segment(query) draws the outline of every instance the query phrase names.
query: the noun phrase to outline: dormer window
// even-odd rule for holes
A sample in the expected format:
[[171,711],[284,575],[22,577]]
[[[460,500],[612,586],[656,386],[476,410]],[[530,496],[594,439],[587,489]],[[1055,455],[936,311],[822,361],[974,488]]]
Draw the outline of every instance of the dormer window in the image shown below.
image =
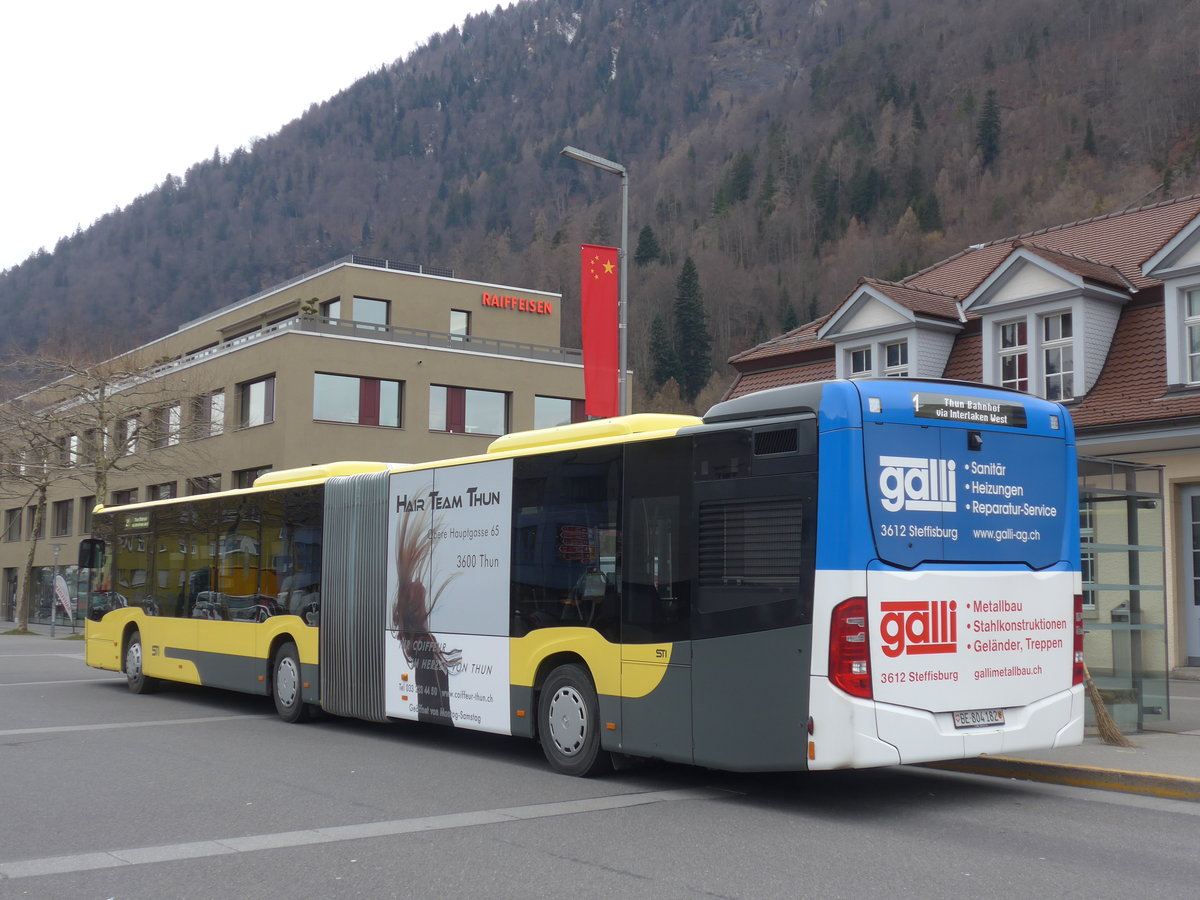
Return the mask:
[[1187,370],[1187,381],[1192,384],[1200,383],[1200,288],[1186,291],[1186,306],[1184,322],[1184,327],[1186,334]]
[[849,350],[849,378],[856,378],[869,377],[873,374],[872,363],[872,351],[870,347]]
[[908,365],[908,344],[907,340],[903,340],[884,344],[884,367],[883,374],[887,377],[905,377],[909,374]]
[[850,378],[885,377],[907,377],[909,373],[908,339],[904,339],[847,349],[844,353],[843,361],[845,376]]
[[1045,398],[1054,401],[1065,401],[1073,398],[1074,361],[1072,335],[1072,314],[1068,312],[1045,316],[1042,320],[1042,325]]
[[1018,319],[997,323],[994,332],[993,382],[1014,390],[1034,393],[1053,401],[1064,402],[1074,399],[1077,395],[1073,318],[1072,311],[1057,311],[1040,315],[1030,313]]
[[1028,377],[1028,354],[1027,325],[1025,320],[1000,324],[1000,386],[1027,392],[1029,384]]

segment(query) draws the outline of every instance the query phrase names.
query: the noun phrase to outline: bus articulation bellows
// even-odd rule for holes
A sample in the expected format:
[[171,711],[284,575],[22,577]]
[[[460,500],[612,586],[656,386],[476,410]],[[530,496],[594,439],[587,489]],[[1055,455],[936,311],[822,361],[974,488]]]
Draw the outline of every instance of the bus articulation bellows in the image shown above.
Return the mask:
[[267,474],[249,489],[99,510],[79,562],[92,570],[86,642],[88,665],[125,672],[131,690],[143,693],[164,679],[269,695],[284,720],[300,721],[313,709],[376,721],[416,720],[537,739],[556,771],[592,775],[618,754],[749,771],[869,767],[1053,747],[1081,742],[1083,727],[1081,587],[1074,435],[1064,407],[1022,394],[963,383],[884,379],[786,386],[719,403],[703,417],[640,414],[500,437],[484,455],[420,464],[345,463]]

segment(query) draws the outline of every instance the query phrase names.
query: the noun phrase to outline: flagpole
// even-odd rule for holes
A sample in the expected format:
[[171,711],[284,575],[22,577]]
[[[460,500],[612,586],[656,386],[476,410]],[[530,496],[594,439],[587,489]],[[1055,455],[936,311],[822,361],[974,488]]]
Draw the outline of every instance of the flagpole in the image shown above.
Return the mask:
[[627,267],[628,225],[628,173],[623,165],[568,145],[560,151],[563,156],[621,177],[621,239],[618,253],[619,271],[618,328],[619,363],[618,368],[618,407],[620,416],[629,413],[626,380],[628,357],[627,315]]

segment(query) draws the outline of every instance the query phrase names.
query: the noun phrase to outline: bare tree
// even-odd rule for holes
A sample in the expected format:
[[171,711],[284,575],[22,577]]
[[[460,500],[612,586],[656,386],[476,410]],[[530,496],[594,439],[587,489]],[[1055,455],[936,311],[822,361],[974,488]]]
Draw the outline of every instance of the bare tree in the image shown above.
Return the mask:
[[[33,508],[28,551],[18,592],[17,630],[28,629],[35,553],[46,522],[47,497],[70,481],[83,486],[102,504],[108,496],[111,478],[127,473],[153,471],[176,473],[193,470],[195,449],[189,447],[190,439],[219,427],[224,405],[214,409],[211,397],[188,397],[185,384],[177,377],[173,360],[143,360],[134,352],[91,364],[79,353],[47,351],[36,354],[12,353],[0,367],[0,380],[7,400],[0,409],[0,496],[22,499],[23,508]],[[179,447],[174,454],[150,454],[148,450]]]
[[18,590],[15,617],[17,631],[27,631],[32,597],[32,576],[36,549],[45,529],[47,497],[53,487],[77,477],[71,466],[63,464],[62,447],[50,436],[57,434],[45,402],[26,396],[10,401],[4,405],[0,441],[0,495],[21,500],[22,510],[32,510],[32,520],[26,525],[29,542],[23,568],[22,580]]

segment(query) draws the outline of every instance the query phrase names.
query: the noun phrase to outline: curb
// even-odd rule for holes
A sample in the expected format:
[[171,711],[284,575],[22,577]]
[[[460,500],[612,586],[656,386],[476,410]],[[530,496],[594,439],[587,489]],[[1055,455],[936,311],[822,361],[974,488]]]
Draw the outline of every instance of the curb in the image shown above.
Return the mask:
[[1200,801],[1200,778],[1187,777],[1076,765],[1071,765],[997,756],[988,756],[974,759],[922,764],[923,767],[936,769],[1113,791],[1178,800]]

